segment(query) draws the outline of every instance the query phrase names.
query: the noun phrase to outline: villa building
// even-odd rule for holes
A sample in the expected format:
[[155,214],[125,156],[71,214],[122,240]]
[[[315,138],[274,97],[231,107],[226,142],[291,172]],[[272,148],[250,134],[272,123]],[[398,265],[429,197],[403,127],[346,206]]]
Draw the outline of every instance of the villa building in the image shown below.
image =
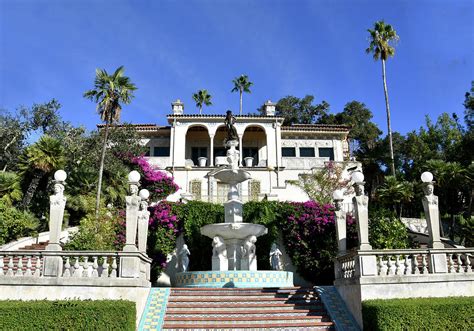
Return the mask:
[[[295,185],[289,185],[288,181],[297,180],[299,175],[320,169],[329,161],[341,162],[349,160],[348,135],[350,127],[341,125],[301,125],[283,126],[284,117],[275,116],[275,104],[268,100],[264,105],[265,115],[250,115],[236,116],[235,126],[239,139],[240,165],[251,174],[251,179],[239,185],[239,192],[243,201],[267,199],[285,201],[307,201],[307,195]],[[228,187],[214,178],[214,173],[227,164],[226,150],[224,146],[224,141],[227,133],[224,123],[225,115],[184,114],[184,103],[178,100],[172,103],[172,113],[167,116],[169,126],[160,126],[153,124],[135,124],[136,128],[143,138],[142,142],[149,148],[147,155],[149,162],[172,174],[181,189],[168,199],[175,200],[182,198],[220,203],[227,200]]]

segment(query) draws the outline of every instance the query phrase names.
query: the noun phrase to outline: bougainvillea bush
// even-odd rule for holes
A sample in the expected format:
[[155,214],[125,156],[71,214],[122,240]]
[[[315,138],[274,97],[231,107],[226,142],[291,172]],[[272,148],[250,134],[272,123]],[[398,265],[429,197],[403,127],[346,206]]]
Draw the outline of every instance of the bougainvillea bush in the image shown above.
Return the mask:
[[291,258],[293,263],[303,277],[309,280],[316,281],[320,284],[329,283],[333,278],[333,265],[332,260],[335,256],[337,252],[337,247],[335,225],[335,219],[334,206],[327,204],[322,204],[312,201],[301,203],[290,203],[293,207],[293,211],[289,214],[285,220],[281,220],[281,227],[285,243],[286,249]]
[[132,158],[131,163],[137,166],[137,171],[139,171],[141,175],[140,184],[141,182],[141,188],[147,188],[150,192],[150,201],[158,201],[164,199],[178,190],[179,186],[174,182],[173,177],[169,176],[163,171],[161,171],[150,165],[146,158],[141,156]]

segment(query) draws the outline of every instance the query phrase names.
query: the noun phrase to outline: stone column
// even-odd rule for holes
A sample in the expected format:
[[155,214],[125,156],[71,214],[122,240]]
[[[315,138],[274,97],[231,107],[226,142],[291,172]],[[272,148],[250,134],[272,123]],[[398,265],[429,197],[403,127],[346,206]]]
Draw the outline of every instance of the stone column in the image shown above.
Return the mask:
[[140,208],[138,219],[138,250],[141,252],[146,253],[147,243],[148,227],[149,223],[150,213],[148,210],[148,205],[149,191],[145,189],[141,189],[139,195],[141,199]]
[[239,161],[239,163],[237,163],[241,166],[244,166],[243,161],[243,134],[241,135],[239,135],[239,145],[237,146],[240,146]]
[[[54,195],[50,196],[49,242],[45,249],[48,251],[60,251],[63,249],[60,245],[60,236],[62,227],[64,211],[67,198],[64,195],[64,182],[68,175],[62,170],[57,170],[54,175]],[[59,277],[62,275],[63,265],[62,257],[58,256],[49,256],[44,258],[43,275],[46,277]]]
[[210,135],[210,154],[209,166],[212,167],[214,166],[214,135]]
[[[128,177],[130,188],[130,196],[126,196],[126,243],[123,249],[124,252],[137,252],[138,250],[136,243],[139,207],[141,199],[138,195],[138,191],[140,175],[137,171],[131,171]],[[138,278],[140,274],[138,257],[122,257],[120,260],[120,276],[126,278]]]
[[[429,247],[436,249],[443,249],[444,247],[440,237],[440,224],[439,220],[438,197],[434,194],[433,175],[429,172],[424,172],[421,176],[423,183],[423,190],[425,195],[422,199],[423,206],[429,234]],[[432,273],[448,273],[446,253],[432,254],[430,256],[430,262]]]
[[338,254],[341,255],[345,253],[347,249],[347,241],[346,218],[346,214],[341,208],[342,203],[343,199],[343,192],[338,190],[333,193],[334,202],[336,210],[335,212],[336,220],[336,230],[338,246]]

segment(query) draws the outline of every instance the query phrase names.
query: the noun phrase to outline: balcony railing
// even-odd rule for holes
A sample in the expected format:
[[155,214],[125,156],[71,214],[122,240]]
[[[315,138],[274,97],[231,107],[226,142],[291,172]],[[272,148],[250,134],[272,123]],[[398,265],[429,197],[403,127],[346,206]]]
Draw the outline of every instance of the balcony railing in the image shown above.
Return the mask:
[[300,169],[309,170],[313,168],[320,168],[324,167],[325,162],[329,161],[328,157],[319,158],[321,157],[282,157],[282,166],[289,170],[294,169]]

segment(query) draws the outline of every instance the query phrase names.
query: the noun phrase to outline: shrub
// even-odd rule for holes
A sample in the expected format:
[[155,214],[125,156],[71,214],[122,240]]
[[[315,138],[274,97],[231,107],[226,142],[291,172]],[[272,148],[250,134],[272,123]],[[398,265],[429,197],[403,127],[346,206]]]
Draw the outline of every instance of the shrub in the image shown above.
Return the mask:
[[11,206],[6,205],[3,201],[0,201],[0,245],[4,244],[17,239],[21,237],[35,235],[39,224],[38,220],[34,216],[34,215],[26,211],[21,211]]
[[84,301],[74,300],[50,301],[43,300],[41,301],[9,301],[0,301],[0,329],[3,330],[113,330],[135,330],[135,324],[136,312],[135,303],[129,301],[115,300]]
[[396,217],[395,213],[385,209],[380,209],[370,214],[369,221],[369,241],[374,249],[398,249],[407,248],[409,243],[408,240],[408,233],[404,224]]
[[365,330],[474,330],[474,297],[451,297],[449,298],[426,298],[404,299],[378,300],[371,300],[362,302],[362,310],[364,326]]

